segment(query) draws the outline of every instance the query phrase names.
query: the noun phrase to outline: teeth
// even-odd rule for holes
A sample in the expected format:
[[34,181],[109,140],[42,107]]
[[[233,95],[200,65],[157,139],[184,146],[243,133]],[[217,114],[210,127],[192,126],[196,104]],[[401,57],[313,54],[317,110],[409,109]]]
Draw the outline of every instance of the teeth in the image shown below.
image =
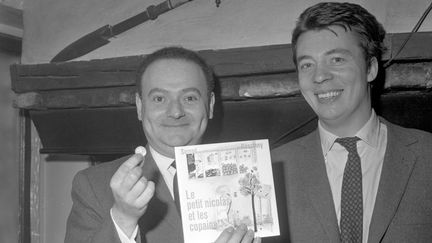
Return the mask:
[[330,91],[330,92],[318,94],[318,98],[323,99],[325,99],[332,98],[337,96],[342,92],[338,91]]

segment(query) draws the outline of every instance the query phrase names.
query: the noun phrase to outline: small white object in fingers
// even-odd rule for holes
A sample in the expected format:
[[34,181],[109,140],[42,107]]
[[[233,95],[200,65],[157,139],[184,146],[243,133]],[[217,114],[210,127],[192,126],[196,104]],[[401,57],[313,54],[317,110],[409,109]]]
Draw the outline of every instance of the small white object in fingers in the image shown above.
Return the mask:
[[136,154],[140,154],[144,157],[146,154],[146,149],[142,146],[138,146],[137,148],[136,146],[135,153]]

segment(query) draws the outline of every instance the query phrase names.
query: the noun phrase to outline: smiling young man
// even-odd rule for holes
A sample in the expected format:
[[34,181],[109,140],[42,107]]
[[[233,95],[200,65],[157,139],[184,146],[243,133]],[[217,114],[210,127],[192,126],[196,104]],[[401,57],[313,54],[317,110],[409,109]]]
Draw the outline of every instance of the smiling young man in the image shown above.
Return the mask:
[[300,88],[303,96],[319,118],[317,130],[306,136],[284,145],[272,151],[272,159],[276,162],[283,162],[285,175],[290,236],[293,242],[432,242],[432,135],[422,131],[400,127],[385,120],[377,115],[371,105],[371,93],[370,84],[377,76],[383,50],[384,29],[369,12],[357,4],[328,2],[317,4],[305,10],[300,16],[292,37],[293,57],[297,67]]
[[[145,157],[137,154],[92,167],[79,172],[74,179],[72,189],[73,206],[67,222],[65,243],[112,243],[154,242],[173,243],[183,242],[182,228],[180,214],[176,206],[174,184],[175,169],[174,162],[174,147],[199,144],[207,127],[208,120],[212,119],[215,100],[213,75],[209,66],[193,51],[177,47],[168,47],[157,51],[147,56],[138,70],[136,102],[138,119],[142,122],[142,126],[148,142]],[[216,243],[233,242],[256,243],[260,242],[260,238],[254,239],[254,232],[242,226],[235,229],[229,228],[222,232]]]

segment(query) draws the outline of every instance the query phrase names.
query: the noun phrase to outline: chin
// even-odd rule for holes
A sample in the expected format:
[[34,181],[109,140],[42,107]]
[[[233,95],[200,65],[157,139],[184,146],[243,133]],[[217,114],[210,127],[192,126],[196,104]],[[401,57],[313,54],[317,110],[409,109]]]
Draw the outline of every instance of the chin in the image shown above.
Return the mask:
[[185,137],[181,137],[175,136],[177,137],[171,137],[167,139],[166,143],[173,147],[180,146],[185,146],[190,144],[192,140]]

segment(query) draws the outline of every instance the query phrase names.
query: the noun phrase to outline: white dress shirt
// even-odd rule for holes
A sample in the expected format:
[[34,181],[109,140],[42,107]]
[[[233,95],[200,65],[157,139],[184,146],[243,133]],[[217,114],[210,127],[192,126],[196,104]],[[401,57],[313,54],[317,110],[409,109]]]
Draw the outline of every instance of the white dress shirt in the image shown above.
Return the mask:
[[[368,239],[369,228],[379,184],[387,142],[387,127],[378,118],[373,109],[371,116],[367,123],[354,135],[361,139],[357,143],[357,150],[361,160],[362,176],[363,208],[363,242],[366,243]],[[319,121],[318,126],[325,163],[327,173],[332,193],[337,219],[339,224],[341,212],[341,194],[344,169],[347,161],[348,151],[342,145],[334,142],[338,137],[323,128]]]
[[[161,173],[164,180],[174,200],[173,188],[173,184],[174,176],[176,172],[176,169],[171,166],[171,165],[174,160],[173,158],[169,158],[165,156],[162,155],[155,150],[151,147],[149,145],[149,149],[152,156],[158,168]],[[111,218],[113,221],[121,242],[124,243],[136,243],[135,239],[137,235],[138,231],[138,225],[134,230],[132,236],[129,238],[121,229],[117,224],[113,218],[112,215],[112,210],[110,210]]]

